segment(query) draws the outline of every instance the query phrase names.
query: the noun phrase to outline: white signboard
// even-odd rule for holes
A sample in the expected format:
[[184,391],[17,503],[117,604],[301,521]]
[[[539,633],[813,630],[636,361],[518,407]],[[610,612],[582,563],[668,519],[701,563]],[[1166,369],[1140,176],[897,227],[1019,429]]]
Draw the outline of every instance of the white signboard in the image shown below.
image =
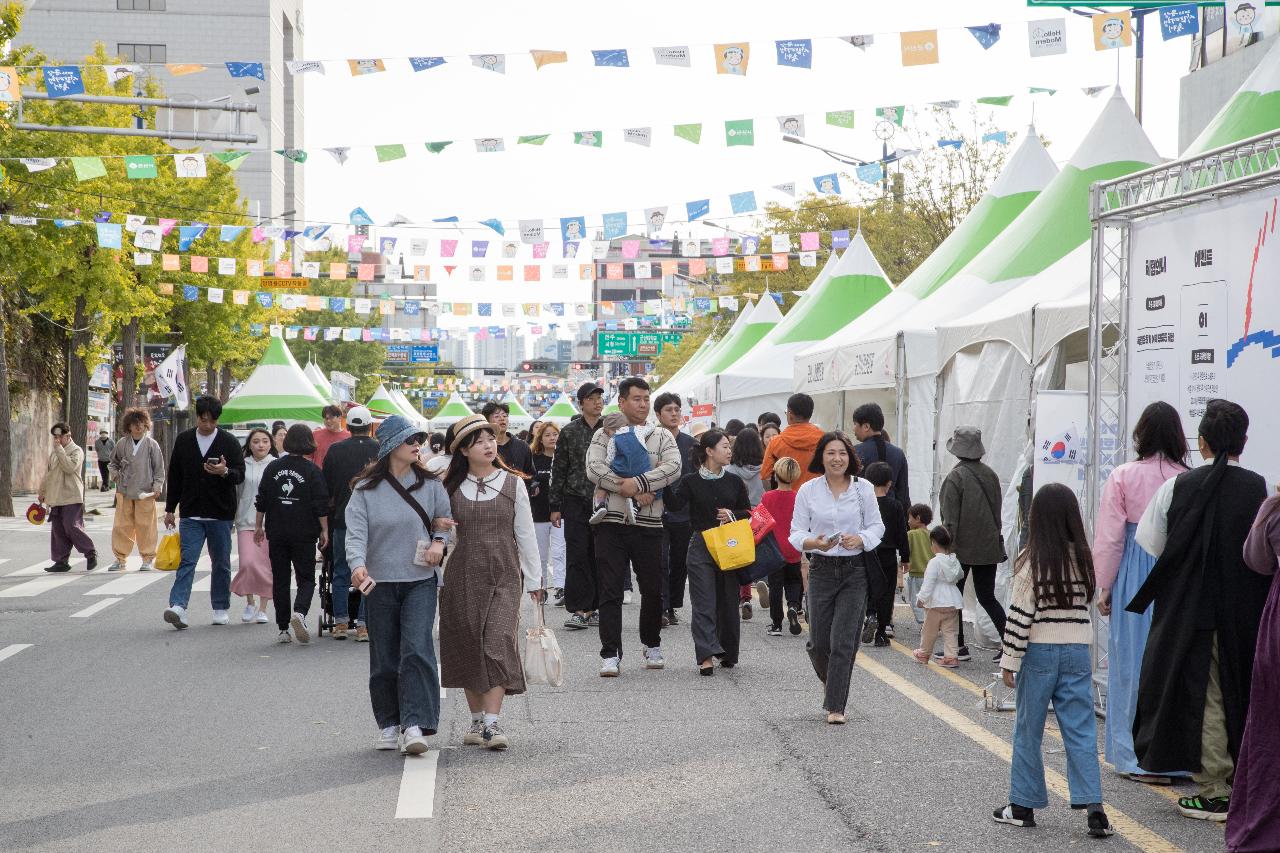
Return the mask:
[[1272,440],[1280,428],[1280,408],[1275,399],[1280,383],[1280,287],[1280,234],[1276,233],[1280,191],[1267,189],[1136,222],[1132,228],[1128,356],[1127,435],[1146,405],[1160,399],[1177,406],[1194,453],[1196,431],[1207,401],[1220,397],[1243,405],[1249,416],[1251,437],[1241,463],[1263,474],[1273,484],[1280,480],[1280,444]]

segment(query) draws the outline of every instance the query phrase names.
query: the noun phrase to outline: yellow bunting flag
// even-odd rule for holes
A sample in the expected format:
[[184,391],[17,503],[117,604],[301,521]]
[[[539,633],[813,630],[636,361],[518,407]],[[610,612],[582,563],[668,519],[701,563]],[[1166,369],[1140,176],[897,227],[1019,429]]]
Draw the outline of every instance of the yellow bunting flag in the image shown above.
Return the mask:
[[184,63],[166,64],[166,69],[174,76],[182,76],[200,73],[207,69],[204,64]]
[[566,51],[540,50],[530,50],[536,68],[540,69],[546,65],[568,62],[568,57]]
[[906,66],[917,66],[939,63],[939,54],[937,30],[923,30],[921,31],[904,32],[900,33],[902,64]]

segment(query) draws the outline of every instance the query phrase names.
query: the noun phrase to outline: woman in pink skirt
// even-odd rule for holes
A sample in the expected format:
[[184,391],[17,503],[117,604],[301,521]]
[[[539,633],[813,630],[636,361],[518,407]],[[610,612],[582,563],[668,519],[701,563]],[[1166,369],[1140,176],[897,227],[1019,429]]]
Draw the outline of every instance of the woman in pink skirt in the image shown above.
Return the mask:
[[272,574],[267,542],[255,543],[254,534],[257,511],[254,503],[265,467],[278,457],[271,436],[265,429],[253,429],[245,442],[245,479],[238,487],[238,503],[235,524],[237,533],[238,569],[231,583],[231,591],[247,600],[241,622],[265,624],[270,621],[266,611],[272,595]]

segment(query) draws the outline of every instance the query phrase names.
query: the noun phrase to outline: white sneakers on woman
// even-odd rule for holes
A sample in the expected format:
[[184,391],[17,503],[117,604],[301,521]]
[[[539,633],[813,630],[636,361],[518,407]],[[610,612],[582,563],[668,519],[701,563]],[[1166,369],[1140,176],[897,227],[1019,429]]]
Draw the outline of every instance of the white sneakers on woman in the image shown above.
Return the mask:
[[257,607],[252,604],[247,604],[242,614],[241,619],[242,623],[250,623],[256,618],[258,611]]
[[399,726],[391,726],[381,730],[374,749],[381,751],[388,751],[397,749],[399,745]]

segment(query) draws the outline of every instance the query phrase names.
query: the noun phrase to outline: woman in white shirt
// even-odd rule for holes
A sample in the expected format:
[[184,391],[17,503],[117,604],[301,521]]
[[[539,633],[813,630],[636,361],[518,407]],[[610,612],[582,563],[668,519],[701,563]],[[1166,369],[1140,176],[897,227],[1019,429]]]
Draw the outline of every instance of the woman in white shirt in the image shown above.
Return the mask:
[[824,707],[828,724],[843,724],[853,663],[857,654],[867,598],[868,562],[885,534],[873,486],[857,476],[861,466],[850,442],[841,432],[827,432],[818,442],[808,471],[824,475],[803,484],[797,492],[789,540],[793,547],[809,555],[807,599],[810,638],[807,649],[816,673],[825,686]]
[[463,745],[480,745],[493,750],[507,750],[510,741],[498,723],[504,696],[524,693],[526,687],[517,639],[522,586],[538,606],[543,600],[542,567],[528,493],[520,474],[507,467],[498,456],[495,430],[483,416],[474,415],[457,422],[448,450],[452,459],[443,484],[449,495],[457,539],[449,558],[445,584],[440,594],[441,686],[464,689],[472,719]]
[[244,597],[247,603],[241,618],[242,622],[269,623],[267,609],[273,594],[273,578],[266,540],[259,543],[254,541],[257,512],[255,500],[264,470],[278,457],[271,436],[264,428],[251,430],[245,442],[245,479],[238,487],[238,502],[235,523],[237,539],[238,569],[231,582],[231,591],[236,595]]

